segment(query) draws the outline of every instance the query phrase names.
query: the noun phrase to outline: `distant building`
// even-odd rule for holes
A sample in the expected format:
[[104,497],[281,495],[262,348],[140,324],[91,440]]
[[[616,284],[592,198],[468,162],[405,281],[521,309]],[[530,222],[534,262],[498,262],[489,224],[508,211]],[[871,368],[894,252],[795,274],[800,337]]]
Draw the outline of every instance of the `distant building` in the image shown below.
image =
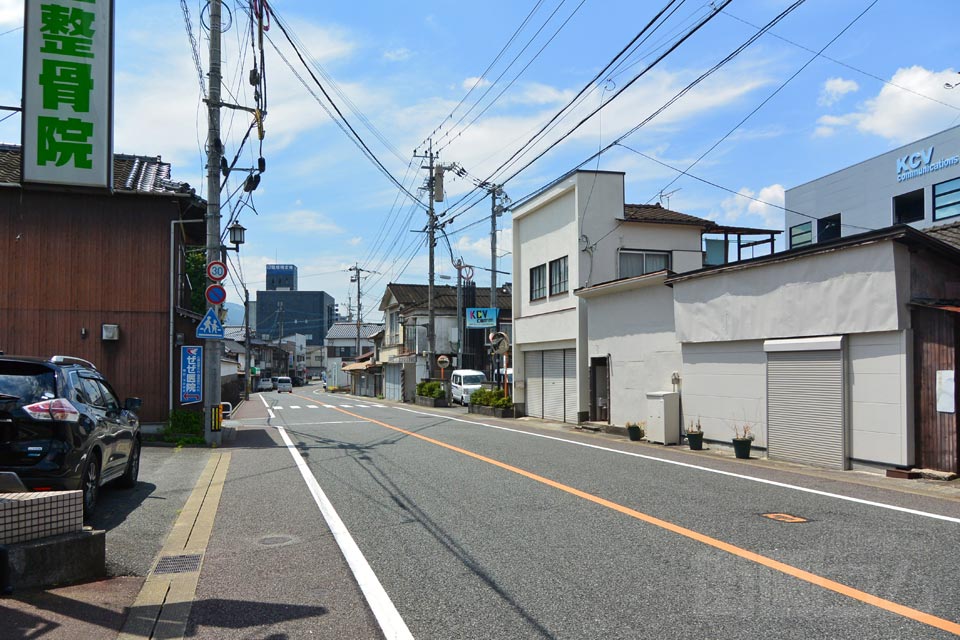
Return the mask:
[[357,361],[360,356],[372,350],[374,346],[372,336],[382,331],[384,325],[380,323],[361,323],[359,327],[359,352],[357,348],[358,328],[356,322],[338,322],[333,325],[326,335],[324,343],[326,351],[326,379],[329,387],[348,387],[350,383],[350,375],[343,371],[343,365]]
[[298,286],[296,265],[288,264],[270,264],[266,266],[266,287],[268,291],[297,291]]
[[787,231],[787,248],[795,248],[836,239],[898,224],[905,224],[921,230],[957,220],[960,215],[960,126],[956,126],[785,191],[785,227]]
[[323,291],[297,291],[297,270],[295,265],[267,265],[267,291],[257,291],[255,330],[256,338],[263,340],[277,340],[282,335],[300,334],[306,336],[306,346],[322,346],[325,336],[336,319],[336,304],[334,298]]

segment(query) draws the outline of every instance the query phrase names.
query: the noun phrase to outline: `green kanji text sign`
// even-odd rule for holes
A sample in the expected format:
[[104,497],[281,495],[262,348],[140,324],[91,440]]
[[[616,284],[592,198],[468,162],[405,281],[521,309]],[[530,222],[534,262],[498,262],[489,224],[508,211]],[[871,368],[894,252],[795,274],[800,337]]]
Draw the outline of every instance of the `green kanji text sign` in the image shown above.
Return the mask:
[[23,181],[101,187],[109,187],[112,175],[112,104],[113,0],[26,0],[24,50]]

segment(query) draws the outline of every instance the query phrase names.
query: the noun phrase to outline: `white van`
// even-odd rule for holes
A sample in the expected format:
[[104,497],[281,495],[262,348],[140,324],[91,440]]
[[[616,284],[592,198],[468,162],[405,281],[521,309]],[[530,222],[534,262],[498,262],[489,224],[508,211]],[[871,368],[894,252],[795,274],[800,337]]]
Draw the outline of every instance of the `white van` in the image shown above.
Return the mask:
[[470,394],[474,391],[481,388],[482,383],[486,381],[485,375],[482,371],[462,369],[460,370],[454,370],[451,375],[451,394],[452,402],[458,402],[462,405],[469,405]]
[[279,394],[285,391],[291,394],[293,390],[293,386],[291,378],[286,376],[281,376],[277,378],[277,390]]

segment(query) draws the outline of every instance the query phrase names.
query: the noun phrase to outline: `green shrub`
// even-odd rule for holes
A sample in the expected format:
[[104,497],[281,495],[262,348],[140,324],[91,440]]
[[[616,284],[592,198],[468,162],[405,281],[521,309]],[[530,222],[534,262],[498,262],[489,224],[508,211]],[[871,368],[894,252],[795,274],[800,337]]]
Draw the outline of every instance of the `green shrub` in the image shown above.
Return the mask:
[[424,381],[417,384],[417,395],[427,397],[439,399],[440,398],[445,398],[446,394],[442,383],[438,381]]
[[203,436],[204,434],[204,426],[203,413],[183,410],[175,410],[171,412],[169,420],[164,430],[165,433],[173,434]]
[[512,399],[507,396],[505,397],[500,397],[499,399],[495,400],[492,406],[503,409],[512,409],[513,405]]
[[474,391],[470,394],[470,403],[479,406],[488,406],[490,393],[485,389],[481,388]]

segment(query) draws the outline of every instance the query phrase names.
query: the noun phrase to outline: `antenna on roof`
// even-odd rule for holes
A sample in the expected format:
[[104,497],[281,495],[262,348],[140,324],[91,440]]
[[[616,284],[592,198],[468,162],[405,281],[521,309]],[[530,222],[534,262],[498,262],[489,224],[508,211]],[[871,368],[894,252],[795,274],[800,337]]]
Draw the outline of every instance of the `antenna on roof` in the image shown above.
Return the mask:
[[[662,189],[658,195],[660,204],[664,206],[669,209],[670,207],[669,202],[670,196],[671,196],[681,190],[681,188],[677,189],[667,193],[663,193]],[[666,204],[664,205],[664,200],[666,200]]]

